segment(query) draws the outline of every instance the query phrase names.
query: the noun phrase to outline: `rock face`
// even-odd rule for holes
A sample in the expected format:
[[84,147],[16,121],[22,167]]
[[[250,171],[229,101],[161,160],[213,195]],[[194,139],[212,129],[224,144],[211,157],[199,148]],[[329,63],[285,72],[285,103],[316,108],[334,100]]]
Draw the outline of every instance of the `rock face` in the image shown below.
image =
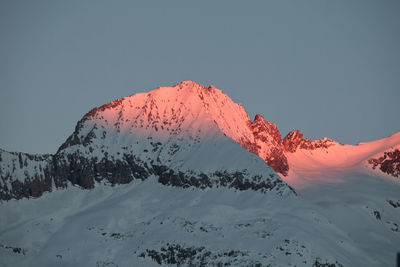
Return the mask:
[[0,199],[5,200],[13,198],[19,199],[19,198],[32,196],[37,197],[41,196],[44,191],[51,191],[54,175],[50,167],[53,159],[52,155],[32,155],[24,153],[11,153],[0,149]]
[[284,147],[282,143],[281,135],[275,124],[268,122],[259,114],[257,114],[254,120],[250,125],[250,127],[254,135],[255,141],[255,148],[256,148],[254,153],[261,157],[263,160],[277,172],[285,176],[287,175],[289,168],[288,162],[286,157],[284,153]]
[[377,158],[372,158],[368,160],[368,163],[373,166],[371,167],[374,169],[379,168],[379,170],[385,173],[395,177],[399,177],[400,175],[400,150],[397,148],[392,150],[386,151],[383,154],[383,155]]
[[288,133],[282,141],[282,143],[283,147],[286,152],[293,153],[297,151],[298,149],[313,150],[322,148],[326,149],[336,143],[336,142],[330,139],[326,138],[317,140],[313,140],[305,138],[303,138],[303,134],[298,130],[296,130]]

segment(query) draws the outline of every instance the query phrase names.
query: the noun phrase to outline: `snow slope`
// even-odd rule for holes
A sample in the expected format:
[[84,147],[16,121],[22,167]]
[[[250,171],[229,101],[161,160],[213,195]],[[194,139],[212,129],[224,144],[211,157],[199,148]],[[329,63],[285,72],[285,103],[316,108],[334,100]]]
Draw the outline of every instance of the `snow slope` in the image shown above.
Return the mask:
[[332,142],[329,147],[324,147],[316,149],[298,149],[295,153],[286,153],[290,167],[289,175],[284,179],[297,188],[308,185],[310,181],[329,182],[335,182],[335,178],[328,180],[320,174],[334,173],[335,174],[339,172],[344,173],[356,173],[361,172],[370,175],[375,175],[379,179],[392,180],[395,182],[400,180],[390,175],[386,175],[382,172],[373,170],[373,166],[368,160],[381,156],[385,151],[389,151],[400,147],[400,132],[382,139],[366,143],[360,143],[356,145],[344,145],[336,142]]
[[[344,145],[331,141],[329,146],[315,149],[298,149],[293,153],[286,153],[290,168],[288,176],[282,178],[297,191],[300,199],[312,206],[336,226],[347,232],[358,248],[360,248],[373,258],[386,260],[375,264],[378,266],[394,266],[394,255],[400,251],[400,196],[400,179],[379,169],[379,164],[374,170],[370,160],[381,157],[386,151],[392,151],[400,148],[400,132],[390,136],[376,141],[354,145]],[[398,159],[392,161],[392,165],[398,166]]]
[[[218,264],[230,264],[236,266],[246,266],[259,264],[277,266],[310,266],[317,262],[348,266],[375,266],[389,262],[386,258],[375,258],[359,248],[350,235],[319,214],[314,206],[305,205],[303,201],[293,198],[278,201],[264,194],[258,194],[251,191],[235,191],[224,188],[215,188],[204,190],[162,186],[153,177],[144,181],[135,181],[129,184],[112,187],[100,185],[89,191],[84,191],[74,187],[49,193],[38,199],[13,200],[0,205],[0,213],[8,215],[0,220],[0,236],[4,245],[22,249],[23,253],[13,253],[6,249],[0,250],[1,262],[7,266],[154,266],[160,263],[173,263],[177,261],[185,265]],[[383,250],[376,244],[372,248]]]

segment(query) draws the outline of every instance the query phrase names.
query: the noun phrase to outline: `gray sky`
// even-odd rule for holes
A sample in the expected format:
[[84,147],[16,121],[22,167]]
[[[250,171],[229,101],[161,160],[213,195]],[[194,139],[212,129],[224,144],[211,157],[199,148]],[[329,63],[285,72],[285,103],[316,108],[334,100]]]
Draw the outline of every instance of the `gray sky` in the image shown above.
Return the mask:
[[252,118],[257,112],[278,125],[283,136],[293,129],[300,129],[306,137],[315,138],[329,137],[343,143],[355,143],[385,137],[400,130],[399,104],[400,92],[400,1],[204,1],[144,1],[140,4],[129,1],[13,1],[1,0],[0,5],[0,147],[7,150],[35,153],[53,153],[73,131],[76,123],[91,108],[131,94],[177,83],[183,80],[192,80],[207,86],[211,83],[226,93],[235,101],[241,103]]

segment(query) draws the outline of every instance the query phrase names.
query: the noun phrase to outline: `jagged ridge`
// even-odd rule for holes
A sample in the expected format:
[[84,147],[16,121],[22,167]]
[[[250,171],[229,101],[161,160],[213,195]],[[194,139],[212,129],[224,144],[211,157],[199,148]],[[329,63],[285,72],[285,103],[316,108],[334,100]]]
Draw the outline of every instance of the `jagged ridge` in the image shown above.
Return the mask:
[[[283,177],[287,176],[292,165],[287,158],[298,151],[328,150],[340,144],[328,138],[313,141],[306,138],[298,130],[288,133],[283,139],[276,125],[267,121],[258,113],[252,122],[242,106],[234,102],[225,94],[213,86],[205,87],[191,81],[185,81],[171,87],[161,87],[147,93],[141,93],[118,99],[88,112],[77,124],[74,131],[60,147],[55,155],[39,156],[2,152],[4,159],[0,159],[1,172],[0,195],[2,199],[40,196],[44,191],[51,191],[53,187],[64,188],[70,183],[86,188],[93,188],[96,182],[106,181],[112,184],[128,183],[135,179],[145,179],[151,175],[166,176],[169,172],[174,177],[182,177],[166,184],[186,184],[199,187],[220,185],[219,178],[214,174],[223,172],[230,168],[227,172],[231,175],[251,168],[242,164],[248,160],[243,159],[239,169],[231,168],[232,164],[225,162],[223,167],[216,167],[211,156],[207,155],[207,163],[199,164],[195,154],[199,151],[211,151],[227,141],[227,137],[235,141],[248,151],[258,156]],[[16,164],[21,155],[35,162],[41,162],[35,169],[27,171],[25,166]],[[210,181],[201,185],[196,180],[202,181],[203,176],[209,177]],[[255,184],[251,186],[237,186],[234,188],[259,188]],[[260,175],[256,173],[244,179],[254,179]],[[271,184],[282,184],[273,182],[265,178],[263,182]],[[231,177],[229,184],[239,184]],[[218,163],[222,158],[214,158]],[[161,168],[166,173],[158,173]],[[244,153],[234,149],[239,154]]]

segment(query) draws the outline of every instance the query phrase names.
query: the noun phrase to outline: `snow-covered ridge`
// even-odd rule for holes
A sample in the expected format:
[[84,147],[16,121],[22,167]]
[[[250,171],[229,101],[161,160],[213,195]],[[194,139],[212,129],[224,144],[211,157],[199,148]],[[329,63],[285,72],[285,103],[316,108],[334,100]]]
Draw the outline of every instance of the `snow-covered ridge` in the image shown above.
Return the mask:
[[243,190],[258,190],[262,192],[274,191],[280,195],[293,194],[292,190],[277,176],[275,172],[258,157],[241,148],[235,141],[247,148],[254,143],[254,136],[249,126],[251,122],[241,105],[235,103],[219,90],[212,86],[207,88],[190,81],[186,81],[171,87],[161,87],[147,93],[142,93],[119,99],[88,112],[77,124],[74,132],[59,149],[54,156],[49,169],[54,185],[65,187],[68,182],[87,188],[93,188],[96,182],[106,181],[112,184],[128,183],[136,179],[145,179],[153,174],[158,175],[162,184],[186,187],[192,186],[202,188],[222,186]]
[[[207,88],[191,81],[185,81],[174,86],[168,87],[161,87],[147,93],[140,93],[116,100],[110,103],[94,109],[87,113],[78,124],[78,128],[83,127],[83,123],[107,129],[115,129],[121,133],[156,137],[162,139],[173,137],[184,139],[207,138],[216,138],[220,133],[242,143],[254,143],[254,137],[248,126],[251,122],[249,118],[241,105],[233,102],[230,98],[221,91],[212,86]],[[75,135],[69,144],[62,145],[62,149],[79,141],[83,143],[92,129],[87,132],[82,131],[81,136]]]
[[[135,179],[144,179],[158,170],[170,170],[174,174],[196,172],[192,177],[201,177],[198,175],[214,176],[214,181],[220,179],[214,174],[226,171],[232,174],[251,169],[257,170],[251,177],[258,177],[260,172],[275,173],[265,166],[249,168],[253,164],[262,165],[257,158],[242,151],[234,142],[261,158],[287,181],[292,181],[295,173],[326,168],[341,168],[363,164],[377,154],[382,153],[391,146],[400,144],[399,134],[373,142],[355,146],[343,145],[330,139],[312,140],[305,138],[298,130],[291,132],[283,139],[276,125],[267,121],[258,113],[252,122],[241,105],[236,103],[220,90],[212,86],[206,87],[191,81],[185,81],[171,87],[160,87],[147,93],[140,93],[119,99],[91,110],[77,123],[75,130],[61,146],[54,156],[49,156],[46,162],[28,168],[24,166],[16,169],[16,153],[13,157],[4,156],[4,160],[0,160],[2,168],[1,188],[4,199],[17,196],[37,196],[53,187],[65,187],[68,181],[86,188],[92,188],[96,182],[106,180],[112,184],[121,183],[128,183]],[[27,189],[17,183],[32,182],[42,184],[46,179],[46,185],[33,190],[30,185]],[[185,184],[197,184],[190,181]],[[115,172],[115,167],[121,171]],[[49,187],[49,178],[52,182]]]
[[[87,145],[94,136],[104,136],[106,131],[115,130],[128,141],[131,135],[155,138],[161,140],[168,140],[172,138],[183,140],[194,140],[198,142],[209,139],[218,139],[223,135],[231,138],[247,150],[257,155],[283,177],[287,176],[291,167],[295,169],[300,165],[313,167],[317,165],[322,167],[336,165],[342,167],[366,161],[374,154],[382,152],[386,149],[385,143],[400,144],[400,139],[393,137],[383,138],[382,140],[354,146],[341,144],[328,138],[317,140],[306,139],[298,130],[288,133],[283,139],[275,124],[267,121],[258,113],[252,122],[241,105],[236,103],[220,90],[212,86],[206,87],[191,81],[185,81],[170,87],[161,87],[149,92],[132,95],[91,110],[78,124],[75,132],[59,150],[77,144]],[[289,164],[288,157],[292,159]]]
[[286,175],[288,166],[285,158],[280,134],[276,126],[272,123],[265,121],[263,117],[258,114],[253,122],[240,104],[236,103],[220,90],[213,86],[205,87],[191,81],[185,81],[174,86],[168,87],[161,87],[147,93],[137,94],[113,101],[110,103],[94,109],[85,115],[77,127],[82,128],[84,123],[92,125],[80,135],[72,135],[65,144],[61,146],[60,150],[72,145],[80,143],[85,144],[93,134],[93,128],[116,128],[119,132],[127,134],[140,134],[145,137],[150,136],[165,139],[174,136],[183,139],[195,139],[216,138],[215,131],[231,138],[249,151],[258,155],[278,172]]
[[263,117],[258,114],[253,122],[240,104],[236,103],[220,90],[213,86],[205,87],[191,81],[186,81],[170,87],[161,87],[147,93],[140,93],[116,100],[88,112],[78,124],[74,134],[60,147],[59,151],[77,144],[87,145],[92,137],[99,136],[104,136],[106,131],[116,129],[118,133],[128,136],[137,136],[157,138],[161,140],[167,140],[171,138],[194,140],[203,140],[220,138],[221,134],[231,138],[249,151],[258,155],[279,173],[286,175],[288,170],[288,164],[285,156],[280,134],[275,124],[265,121]]
[[368,160],[375,158],[381,155],[385,152],[399,147],[400,143],[400,132],[399,132],[388,137],[366,143],[360,143],[356,145],[344,145],[333,141],[327,140],[328,146],[324,146],[310,151],[309,150],[301,149],[293,153],[288,154],[290,166],[296,169],[308,170],[331,169],[344,169],[359,168],[367,164]]
[[52,161],[52,155],[34,155],[23,153],[10,152],[0,149],[0,199],[18,198],[31,196],[36,197],[40,196],[43,191],[50,191],[52,186],[52,179],[49,170],[49,166]]

